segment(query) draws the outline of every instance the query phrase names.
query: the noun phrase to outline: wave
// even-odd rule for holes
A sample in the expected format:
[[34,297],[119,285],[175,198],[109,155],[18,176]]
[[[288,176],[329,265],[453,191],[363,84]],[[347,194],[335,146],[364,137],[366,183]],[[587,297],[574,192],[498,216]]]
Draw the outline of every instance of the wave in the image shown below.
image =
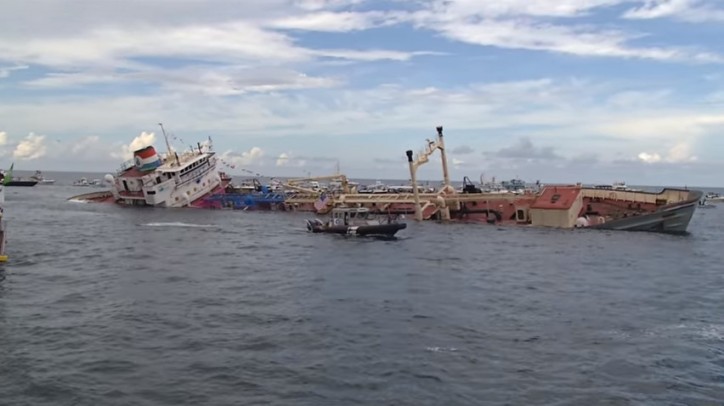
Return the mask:
[[151,223],[140,224],[143,226],[152,227],[179,227],[202,228],[214,228],[219,227],[215,225],[201,224],[196,224],[180,222],[153,222]]
[[90,203],[90,201],[89,200],[79,199],[69,199],[68,202],[77,203],[84,203],[82,204]]

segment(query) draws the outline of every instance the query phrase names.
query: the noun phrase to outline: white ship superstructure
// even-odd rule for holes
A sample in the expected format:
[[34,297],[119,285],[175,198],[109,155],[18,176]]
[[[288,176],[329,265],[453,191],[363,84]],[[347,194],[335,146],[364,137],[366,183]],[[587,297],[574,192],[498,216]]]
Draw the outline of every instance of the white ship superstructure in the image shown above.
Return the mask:
[[115,176],[107,175],[106,180],[111,184],[111,191],[115,199],[119,203],[131,205],[144,205],[160,207],[184,207],[214,192],[223,184],[217,166],[217,157],[212,150],[211,141],[206,145],[197,144],[199,148],[190,150],[180,154],[174,152],[164,131],[168,152],[163,157],[159,156],[153,146],[149,146],[134,152],[134,160],[125,163]]

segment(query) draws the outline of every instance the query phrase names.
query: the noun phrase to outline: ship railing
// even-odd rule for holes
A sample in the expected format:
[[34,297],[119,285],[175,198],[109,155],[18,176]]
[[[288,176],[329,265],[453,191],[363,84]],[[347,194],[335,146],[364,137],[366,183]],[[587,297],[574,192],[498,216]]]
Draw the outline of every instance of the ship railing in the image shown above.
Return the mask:
[[124,172],[136,165],[133,159],[130,159],[121,163],[117,172],[120,173]]

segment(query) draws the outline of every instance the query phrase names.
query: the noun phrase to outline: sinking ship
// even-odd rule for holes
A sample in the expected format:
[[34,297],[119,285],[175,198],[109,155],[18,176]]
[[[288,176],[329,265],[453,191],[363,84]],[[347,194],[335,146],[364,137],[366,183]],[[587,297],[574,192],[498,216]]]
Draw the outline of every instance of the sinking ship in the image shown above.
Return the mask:
[[[362,194],[348,186],[346,176],[339,177],[343,185],[341,193],[333,194],[300,188],[290,181],[286,185],[299,192],[285,199],[285,209],[297,211],[313,211],[324,215],[336,207],[365,207],[376,213],[413,214],[416,220],[429,220],[482,222],[490,224],[532,226],[562,228],[586,228],[673,233],[685,233],[692,216],[702,195],[702,191],[673,188],[667,188],[657,193],[621,188],[584,187],[580,183],[572,185],[547,185],[535,191],[526,190],[520,193],[497,193],[485,192],[473,185],[464,185],[460,192],[453,188],[449,180],[442,127],[437,127],[437,138],[428,141],[424,149],[415,156],[412,150],[406,151],[412,185],[409,193]],[[443,186],[436,193],[423,193],[417,184],[416,175],[417,168],[428,162],[431,155],[440,150],[443,175]]]
[[[363,193],[342,174],[322,177],[291,179],[274,188],[256,185],[248,192],[230,186],[230,179],[217,169],[217,159],[209,143],[179,155],[173,151],[164,132],[168,151],[162,158],[152,146],[134,151],[134,160],[128,163],[115,175],[105,175],[112,190],[77,196],[71,199],[112,202],[122,204],[161,207],[189,207],[213,209],[229,209],[315,212],[324,216],[336,208],[364,208],[373,214],[412,214],[416,220],[479,222],[491,224],[565,228],[585,228],[673,233],[685,233],[702,196],[702,191],[673,188],[666,188],[656,193],[622,187],[586,187],[579,183],[571,185],[546,185],[534,190],[520,189],[513,193],[500,193],[464,183],[462,190],[456,190],[450,183],[442,127],[437,127],[437,138],[427,141],[424,149],[415,156],[412,150],[406,151],[412,186],[390,193]],[[417,185],[416,171],[438,150],[441,155],[443,185],[438,191]],[[321,179],[335,185],[333,189],[316,187]]]
[[218,159],[212,148],[211,140],[204,144],[197,143],[197,148],[180,153],[174,151],[169,142],[167,134],[161,125],[168,152],[163,156],[158,153],[154,146],[148,146],[133,152],[133,159],[123,163],[115,175],[109,174],[105,176],[106,183],[110,185],[110,190],[86,194],[70,198],[74,200],[101,202],[113,202],[122,205],[164,207],[197,207],[203,204],[204,199],[215,194],[222,193],[229,180],[218,169]]

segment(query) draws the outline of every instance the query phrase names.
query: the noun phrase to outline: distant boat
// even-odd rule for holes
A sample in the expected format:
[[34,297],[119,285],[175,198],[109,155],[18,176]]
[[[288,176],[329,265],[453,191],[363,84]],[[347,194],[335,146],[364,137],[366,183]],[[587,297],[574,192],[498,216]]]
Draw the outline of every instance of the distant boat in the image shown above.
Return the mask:
[[82,178],[77,180],[73,182],[73,186],[81,186],[86,187],[84,186],[89,186],[92,184],[87,180],[88,179],[84,177]]
[[[5,199],[5,187],[4,182],[0,182],[0,262],[7,262],[8,257],[5,253],[5,221],[2,217],[6,214],[4,213]],[[13,165],[10,165],[10,172],[12,175],[13,170]]]
[[14,179],[5,183],[5,186],[17,186],[30,187],[35,186],[38,182],[34,180]]
[[0,262],[7,262],[8,258],[5,251],[6,247],[5,222],[3,218],[4,216],[4,203],[5,199],[4,194],[4,185],[0,182]]
[[722,196],[718,193],[712,192],[710,192],[705,195],[704,201],[715,203],[720,203],[724,202],[724,197]]
[[45,179],[41,171],[37,170],[34,175],[29,178],[32,180],[34,180],[38,182],[38,184],[43,184],[47,185],[56,183],[55,182],[55,180],[49,179]]
[[13,163],[7,173],[0,171],[0,182],[5,186],[19,186],[30,187],[35,186],[38,182],[35,180],[18,178],[14,178],[12,175],[14,166],[14,163]]

